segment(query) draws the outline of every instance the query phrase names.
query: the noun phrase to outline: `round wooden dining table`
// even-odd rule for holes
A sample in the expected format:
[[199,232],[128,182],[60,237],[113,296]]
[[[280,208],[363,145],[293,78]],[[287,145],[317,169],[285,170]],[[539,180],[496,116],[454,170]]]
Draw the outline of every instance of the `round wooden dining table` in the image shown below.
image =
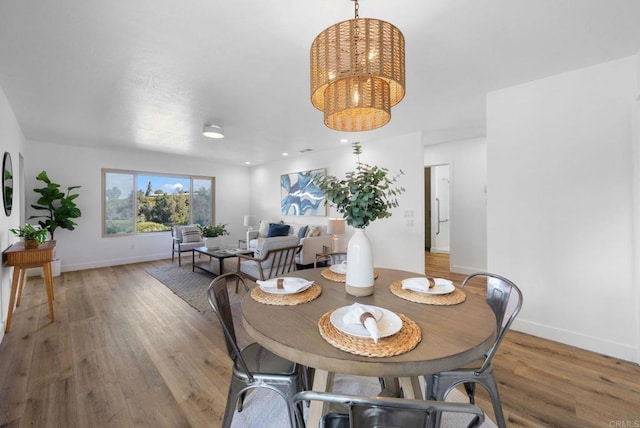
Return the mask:
[[[422,397],[417,380],[419,376],[450,370],[464,366],[482,357],[496,340],[496,318],[482,295],[477,295],[465,289],[466,298],[462,303],[447,305],[437,305],[417,303],[398,297],[389,290],[393,282],[412,277],[424,277],[424,275],[405,271],[381,268],[375,269],[377,275],[373,295],[365,297],[354,297],[346,293],[344,283],[332,281],[322,276],[323,268],[296,271],[286,275],[311,280],[323,289],[317,298],[306,303],[294,305],[271,305],[258,302],[249,294],[242,300],[242,322],[248,334],[263,347],[284,358],[315,369],[313,391],[330,391],[334,373],[399,379],[405,398]],[[421,334],[421,341],[412,349],[399,355],[382,357],[373,357],[358,355],[338,349],[322,337],[319,330],[319,319],[329,311],[356,303],[380,307],[405,316],[417,324]],[[309,415],[309,426],[316,426],[323,412],[322,403],[314,401],[311,405]]]

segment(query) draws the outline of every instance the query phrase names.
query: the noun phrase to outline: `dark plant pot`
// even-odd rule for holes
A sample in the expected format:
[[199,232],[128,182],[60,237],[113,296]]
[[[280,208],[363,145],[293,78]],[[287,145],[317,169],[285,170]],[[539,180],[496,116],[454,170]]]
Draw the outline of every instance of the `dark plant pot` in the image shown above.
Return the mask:
[[39,244],[40,243],[36,240],[26,240],[25,239],[24,244],[25,249],[31,249],[38,248]]

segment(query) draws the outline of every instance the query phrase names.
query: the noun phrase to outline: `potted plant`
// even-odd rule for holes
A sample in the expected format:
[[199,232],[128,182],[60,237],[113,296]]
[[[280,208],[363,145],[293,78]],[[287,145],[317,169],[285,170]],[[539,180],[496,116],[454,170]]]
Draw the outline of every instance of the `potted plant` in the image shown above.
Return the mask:
[[226,228],[227,224],[221,224],[216,225],[207,225],[203,226],[197,225],[205,242],[205,246],[210,249],[216,248],[220,246],[220,241],[219,237],[226,235],[230,235]]
[[47,228],[37,228],[30,224],[26,224],[25,226],[19,228],[11,229],[9,230],[15,235],[23,239],[25,248],[29,249],[33,248],[37,248],[41,243],[45,242],[48,232]]
[[55,183],[50,180],[45,171],[43,171],[36,176],[36,180],[44,182],[45,186],[41,188],[35,188],[34,191],[40,195],[36,203],[30,206],[37,211],[44,211],[44,214],[30,216],[29,219],[45,219],[38,222],[42,228],[48,229],[50,237],[53,241],[55,232],[59,228],[67,229],[71,231],[75,229],[76,224],[73,220],[81,217],[81,211],[76,205],[75,200],[80,195],[72,191],[82,186],[73,186],[67,187],[66,193],[60,192],[60,184]]
[[346,285],[347,293],[357,296],[365,296],[372,293],[374,280],[372,251],[370,243],[364,232],[364,228],[377,219],[391,217],[391,209],[398,206],[396,196],[404,192],[404,188],[395,185],[400,175],[405,174],[400,170],[397,175],[390,176],[387,168],[369,165],[360,161],[360,155],[363,149],[358,141],[353,144],[354,153],[357,157],[356,170],[347,172],[344,179],[328,175],[320,178],[318,185],[325,193],[327,199],[345,219],[348,224],[355,228],[355,232],[349,242],[347,252],[347,262]]
[[[81,211],[77,206],[75,201],[80,195],[72,191],[82,186],[71,186],[67,187],[66,193],[59,190],[62,185],[52,182],[49,178],[46,172],[42,171],[36,176],[36,180],[43,182],[44,187],[32,189],[40,195],[36,203],[31,205],[32,209],[42,212],[42,214],[30,216],[29,219],[40,219],[38,222],[42,228],[47,230],[52,241],[55,233],[58,228],[66,229],[71,231],[75,229],[76,223],[73,221],[81,216]],[[54,259],[52,265],[53,273],[54,277],[60,275],[60,267],[61,263],[59,259]]]

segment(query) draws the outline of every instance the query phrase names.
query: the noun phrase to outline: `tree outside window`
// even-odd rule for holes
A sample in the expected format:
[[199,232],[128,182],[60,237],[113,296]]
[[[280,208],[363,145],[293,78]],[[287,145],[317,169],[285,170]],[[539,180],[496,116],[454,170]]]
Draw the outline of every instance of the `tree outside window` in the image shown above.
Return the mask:
[[156,174],[103,170],[104,196],[104,236],[113,236],[166,231],[178,224],[213,224],[213,178],[174,176]]

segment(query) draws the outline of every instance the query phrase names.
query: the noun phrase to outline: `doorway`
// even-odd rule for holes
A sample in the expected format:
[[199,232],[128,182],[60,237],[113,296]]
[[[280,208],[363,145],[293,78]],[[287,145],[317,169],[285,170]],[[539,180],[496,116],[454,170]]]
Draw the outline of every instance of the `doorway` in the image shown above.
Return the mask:
[[450,253],[450,247],[450,165],[445,164],[443,165],[437,165],[425,168],[425,212],[429,214],[425,216],[425,250],[432,252]]

